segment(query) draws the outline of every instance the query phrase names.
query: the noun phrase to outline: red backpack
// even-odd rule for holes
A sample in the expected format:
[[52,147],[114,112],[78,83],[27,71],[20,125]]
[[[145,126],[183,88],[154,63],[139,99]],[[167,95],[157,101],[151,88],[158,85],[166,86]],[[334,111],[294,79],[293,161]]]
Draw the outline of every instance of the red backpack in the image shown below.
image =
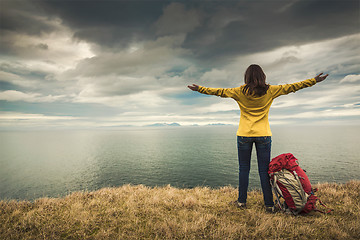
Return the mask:
[[[320,204],[328,209],[327,214],[333,210],[327,208],[314,193],[318,190],[312,188],[311,184],[304,170],[299,167],[297,159],[290,153],[285,153],[273,158],[269,165],[270,182],[276,198],[275,202],[282,211],[294,214],[295,215],[302,213],[308,213],[312,211],[317,211],[325,213],[326,212],[321,211],[316,208],[316,201],[318,200]],[[279,200],[283,198],[283,203]]]

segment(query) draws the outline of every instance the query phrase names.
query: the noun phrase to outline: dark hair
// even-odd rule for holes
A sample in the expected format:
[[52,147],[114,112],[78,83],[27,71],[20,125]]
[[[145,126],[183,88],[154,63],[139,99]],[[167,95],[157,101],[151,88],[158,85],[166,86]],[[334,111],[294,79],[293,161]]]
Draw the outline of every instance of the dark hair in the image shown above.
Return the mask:
[[245,72],[244,76],[245,86],[243,89],[244,94],[248,93],[248,94],[257,96],[261,96],[265,95],[269,87],[269,85],[265,83],[266,77],[266,76],[262,69],[259,65],[253,64],[249,66]]

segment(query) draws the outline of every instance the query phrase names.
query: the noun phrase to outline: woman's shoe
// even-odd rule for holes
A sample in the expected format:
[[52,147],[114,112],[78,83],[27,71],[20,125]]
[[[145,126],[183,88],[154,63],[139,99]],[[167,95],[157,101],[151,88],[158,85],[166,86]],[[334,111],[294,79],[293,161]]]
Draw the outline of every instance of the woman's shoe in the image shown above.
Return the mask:
[[233,205],[239,208],[245,209],[246,207],[246,203],[240,203],[240,202],[236,200],[236,201],[231,202],[230,205]]
[[275,213],[279,211],[279,209],[277,207],[273,206],[271,207],[265,207],[266,212],[271,213]]

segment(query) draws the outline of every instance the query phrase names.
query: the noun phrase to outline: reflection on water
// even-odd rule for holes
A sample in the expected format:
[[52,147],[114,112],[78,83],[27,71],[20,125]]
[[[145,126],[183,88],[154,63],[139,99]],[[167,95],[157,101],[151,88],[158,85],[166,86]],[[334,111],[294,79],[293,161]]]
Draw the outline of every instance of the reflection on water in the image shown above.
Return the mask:
[[[110,131],[54,131],[24,132],[0,132],[0,145],[0,198],[32,199],[44,196],[56,197],[65,195],[72,191],[87,190],[95,190],[102,187],[123,185],[128,183],[152,186],[169,184],[179,187],[209,186],[214,187],[230,185],[237,186],[238,178],[238,168],[236,142],[236,127],[223,126],[211,127],[191,127],[122,129]],[[287,152],[291,152],[299,159],[301,167],[307,170],[310,180],[314,183],[327,181],[332,182],[343,182],[353,179],[359,179],[360,163],[358,143],[360,137],[356,134],[360,127],[272,127],[273,134],[272,157]],[[255,151],[254,148],[250,177],[250,188],[260,188]]]

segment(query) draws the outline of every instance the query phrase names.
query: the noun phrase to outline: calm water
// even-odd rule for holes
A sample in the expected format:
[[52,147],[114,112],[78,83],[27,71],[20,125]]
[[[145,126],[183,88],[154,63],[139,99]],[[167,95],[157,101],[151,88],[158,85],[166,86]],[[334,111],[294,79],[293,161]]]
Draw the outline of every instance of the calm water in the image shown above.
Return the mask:
[[[52,197],[63,196],[73,191],[86,190],[95,190],[103,187],[118,186],[129,183],[134,184],[144,184],[149,186],[170,185],[178,187],[208,186],[217,187],[229,185],[238,186],[238,166],[236,142],[236,127],[224,126],[211,127],[191,127],[120,129],[122,130],[10,132],[0,132],[0,199],[25,199],[32,200],[39,197],[47,196]],[[273,134],[272,157],[288,152],[293,153],[299,160],[301,167],[307,170],[308,175],[312,183],[323,182],[337,182],[342,183],[352,179],[360,179],[360,127],[276,127],[272,127]],[[250,179],[250,188],[260,188],[255,151],[254,149]]]

